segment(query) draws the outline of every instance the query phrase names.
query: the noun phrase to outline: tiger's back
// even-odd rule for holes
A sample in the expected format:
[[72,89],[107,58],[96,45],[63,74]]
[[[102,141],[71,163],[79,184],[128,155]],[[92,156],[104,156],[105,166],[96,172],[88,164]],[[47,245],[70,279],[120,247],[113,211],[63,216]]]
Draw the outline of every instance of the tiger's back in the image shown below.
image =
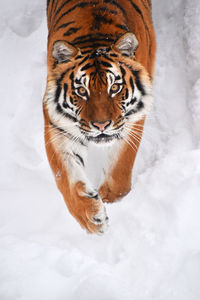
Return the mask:
[[51,54],[52,52],[53,43],[58,40],[66,40],[84,51],[93,48],[106,47],[110,46],[121,36],[127,32],[134,32],[137,37],[139,44],[136,55],[136,60],[144,66],[152,78],[153,74],[155,55],[155,50],[156,46],[151,14],[151,0],[115,0],[117,1],[109,0],[83,1],[78,0],[48,0],[47,15],[49,35],[48,40],[49,41],[48,48],[48,63],[51,67],[53,63]]

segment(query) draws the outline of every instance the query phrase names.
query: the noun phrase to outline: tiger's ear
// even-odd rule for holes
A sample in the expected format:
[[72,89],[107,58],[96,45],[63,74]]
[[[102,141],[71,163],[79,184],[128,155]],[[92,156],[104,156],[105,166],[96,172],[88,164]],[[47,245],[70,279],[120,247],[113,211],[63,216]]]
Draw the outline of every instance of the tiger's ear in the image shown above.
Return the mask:
[[70,44],[64,41],[57,41],[53,44],[53,48],[52,55],[58,62],[59,63],[61,63],[65,61],[69,60],[73,57],[75,56],[78,51],[78,49]]
[[126,33],[118,39],[116,43],[114,44],[114,48],[119,52],[129,57],[135,56],[134,55],[136,50],[138,46],[138,41],[135,35],[134,34],[129,32],[130,33]]

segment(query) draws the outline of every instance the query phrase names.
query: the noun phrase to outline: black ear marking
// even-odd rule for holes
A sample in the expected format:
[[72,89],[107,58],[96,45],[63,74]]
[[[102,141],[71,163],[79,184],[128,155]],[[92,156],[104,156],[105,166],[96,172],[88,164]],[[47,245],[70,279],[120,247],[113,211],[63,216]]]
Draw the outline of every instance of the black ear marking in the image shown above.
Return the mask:
[[58,63],[62,63],[69,60],[77,54],[78,50],[78,49],[65,41],[56,41],[53,46],[52,55],[57,61]]
[[136,37],[133,33],[129,32],[121,36],[114,45],[114,49],[115,49],[123,55],[130,57],[133,57],[135,54],[135,52],[138,47],[138,41]]

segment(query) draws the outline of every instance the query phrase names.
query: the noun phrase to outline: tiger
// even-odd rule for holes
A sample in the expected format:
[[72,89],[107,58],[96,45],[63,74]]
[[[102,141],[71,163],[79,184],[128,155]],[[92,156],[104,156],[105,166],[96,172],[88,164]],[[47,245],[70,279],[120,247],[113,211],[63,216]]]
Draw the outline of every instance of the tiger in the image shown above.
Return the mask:
[[[48,160],[54,175],[57,186],[62,195],[70,213],[88,233],[102,235],[107,231],[109,220],[105,207],[105,203],[112,203],[121,199],[131,191],[132,170],[143,133],[145,119],[153,103],[152,84],[153,80],[156,46],[152,17],[152,4],[150,0],[47,0],[48,47],[47,52],[47,83],[43,103],[45,144]],[[90,178],[86,175],[85,166],[87,159],[88,147],[90,143],[97,146],[102,146],[107,149],[107,157],[103,171],[103,178],[97,187],[93,186]]]

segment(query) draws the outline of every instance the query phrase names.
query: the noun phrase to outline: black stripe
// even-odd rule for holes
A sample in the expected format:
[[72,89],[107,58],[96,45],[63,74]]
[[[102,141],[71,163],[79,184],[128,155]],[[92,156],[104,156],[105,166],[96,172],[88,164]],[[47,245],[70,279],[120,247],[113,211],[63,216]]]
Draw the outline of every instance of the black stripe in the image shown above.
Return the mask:
[[131,70],[131,71],[135,78],[135,81],[136,85],[141,92],[143,96],[144,95],[146,94],[144,87],[143,86],[143,85],[140,80],[139,71]]
[[106,38],[91,38],[87,40],[78,41],[73,43],[74,45],[86,43],[93,42],[102,42],[100,41],[109,42],[114,42],[114,39]]
[[78,154],[73,152],[74,156],[76,156],[79,160],[79,161],[84,167],[84,162],[82,157]]
[[60,84],[66,74],[70,69],[65,70],[62,74],[61,72],[61,75],[57,81],[58,84]]
[[59,0],[55,0],[55,5],[54,12],[55,14],[58,4]]
[[129,0],[129,1],[135,10],[141,15],[141,16],[143,20],[143,16],[142,12],[138,6],[131,0]]
[[76,78],[75,81],[77,84],[81,84],[81,81],[80,80]]
[[138,112],[134,109],[132,109],[126,113],[125,116],[126,117],[132,114]]
[[57,8],[58,2],[60,0],[55,0],[55,3],[54,14]]
[[121,66],[120,65],[120,69],[122,74],[122,77],[123,79],[126,73],[125,69]]
[[124,102],[123,101],[121,106],[124,112],[126,111],[126,109],[124,105],[123,106]]
[[107,13],[116,15],[117,13],[117,11],[115,10],[111,10],[106,7],[100,7],[99,10],[101,12],[106,12]]
[[64,77],[69,70],[68,68],[66,71],[64,71],[56,82],[56,84],[57,88],[55,94],[54,102],[58,102],[59,97],[61,92],[61,83]]
[[81,68],[81,71],[84,71],[94,66],[94,64],[87,63],[84,67]]
[[81,126],[87,127],[87,128],[91,129],[89,125],[88,125],[82,121],[81,122],[82,118],[79,122]]
[[129,29],[126,25],[119,24],[115,24],[116,27],[126,31],[126,32],[130,30]]
[[107,55],[103,53],[102,56],[108,60],[112,62],[114,62],[114,60],[112,59]]
[[68,88],[68,86],[65,82],[64,85],[64,101],[66,101],[66,96]]
[[81,51],[82,54],[86,54],[91,53],[91,49],[89,50]]
[[56,17],[58,13],[62,10],[63,7],[71,1],[72,0],[66,0],[66,1],[62,3],[62,4],[56,11],[54,15],[54,19]]
[[70,75],[70,79],[73,80],[74,78],[74,73],[73,71]]
[[104,3],[108,3],[113,5],[117,7],[117,8],[121,10],[121,11],[126,17],[126,11],[125,10],[117,1],[113,0],[104,0]]
[[113,21],[111,18],[107,18],[107,17],[103,15],[96,14],[92,16],[95,18],[94,19],[93,23],[91,27],[92,30],[100,30],[101,25],[104,24],[112,24],[113,22]]
[[55,30],[58,30],[62,28],[66,28],[68,26],[76,22],[74,21],[70,21],[72,22],[68,22],[63,24],[56,28],[58,29]]
[[110,53],[109,55],[113,57],[118,57],[118,55],[114,53]]
[[90,55],[88,55],[77,65],[79,66],[84,63],[84,62],[90,58]]
[[126,87],[125,98],[126,99],[128,99],[129,95],[128,87],[127,89]]
[[144,109],[144,103],[141,101],[139,101],[136,108],[137,110],[138,111],[142,109],[143,107]]
[[107,70],[107,72],[113,74],[115,76],[114,72],[110,71],[112,70]]
[[117,130],[124,126],[124,123],[121,124],[117,127],[114,129]]
[[71,86],[72,90],[75,89],[74,84],[74,73],[73,71],[70,75],[71,82]]
[[[48,14],[48,20],[50,24],[52,13],[54,2],[54,0],[51,0],[53,1],[49,0],[47,2],[47,10],[51,9],[50,10],[50,12]],[[51,1],[51,8],[50,6],[50,2]]]
[[56,129],[57,129],[63,133],[67,133],[66,134],[68,133],[63,129],[54,124],[50,121],[50,125]]
[[57,85],[57,87],[55,95],[54,102],[58,102],[61,91],[61,86],[59,85],[61,84]]
[[74,27],[71,27],[68,31],[64,33],[64,36],[70,36],[70,35],[75,33],[79,31],[81,28],[82,27],[76,27],[78,28]]
[[68,59],[65,60],[61,62],[58,62],[58,60],[55,60],[53,64],[53,68],[54,70],[57,66],[58,65],[65,64],[71,61]]
[[129,80],[132,90],[133,94],[134,92],[134,86],[132,77],[131,76]]
[[51,24],[54,17],[54,14],[56,10],[58,3],[59,0],[52,0],[53,3],[51,9],[50,18],[50,22]]
[[70,102],[73,106],[74,104],[74,102],[72,97],[70,95]]
[[105,61],[102,61],[99,63],[108,68],[112,68],[112,65],[109,63]]
[[81,112],[82,110],[82,109],[80,106],[75,112],[78,116]]
[[91,132],[91,130],[88,130],[84,128],[79,128],[84,132],[92,133]]
[[133,105],[137,100],[137,98],[135,96],[132,100],[131,98],[130,104]]
[[107,38],[113,38],[113,35],[111,34],[107,34],[99,33],[100,32],[93,34],[82,35],[74,39],[72,43],[76,43],[75,42],[80,40],[92,38],[101,37],[106,39]]
[[82,55],[78,55],[75,59],[76,60],[83,58],[83,56]]
[[126,57],[130,57],[131,56],[125,53],[122,53],[122,56]]
[[[57,20],[54,25],[55,28],[56,26],[64,16],[68,14],[77,8],[85,8],[83,7],[96,5],[100,2],[91,1],[89,2],[82,2],[75,5],[61,15]],[[72,0],[67,0],[70,1]]]
[[65,109],[70,108],[68,109],[74,110],[67,104],[69,103],[65,102],[62,104]]
[[85,46],[78,47],[81,49],[92,48],[90,49],[101,48],[99,47],[105,48],[109,46],[105,44],[101,44],[97,43],[99,44],[92,44]]
[[123,121],[123,117],[119,117],[119,119],[115,122],[113,126],[115,127],[120,123]]
[[60,104],[58,102],[56,108],[57,112],[61,113],[62,115],[70,119],[75,122],[77,122],[77,119],[76,118],[72,116],[68,113],[64,111],[63,110]]

